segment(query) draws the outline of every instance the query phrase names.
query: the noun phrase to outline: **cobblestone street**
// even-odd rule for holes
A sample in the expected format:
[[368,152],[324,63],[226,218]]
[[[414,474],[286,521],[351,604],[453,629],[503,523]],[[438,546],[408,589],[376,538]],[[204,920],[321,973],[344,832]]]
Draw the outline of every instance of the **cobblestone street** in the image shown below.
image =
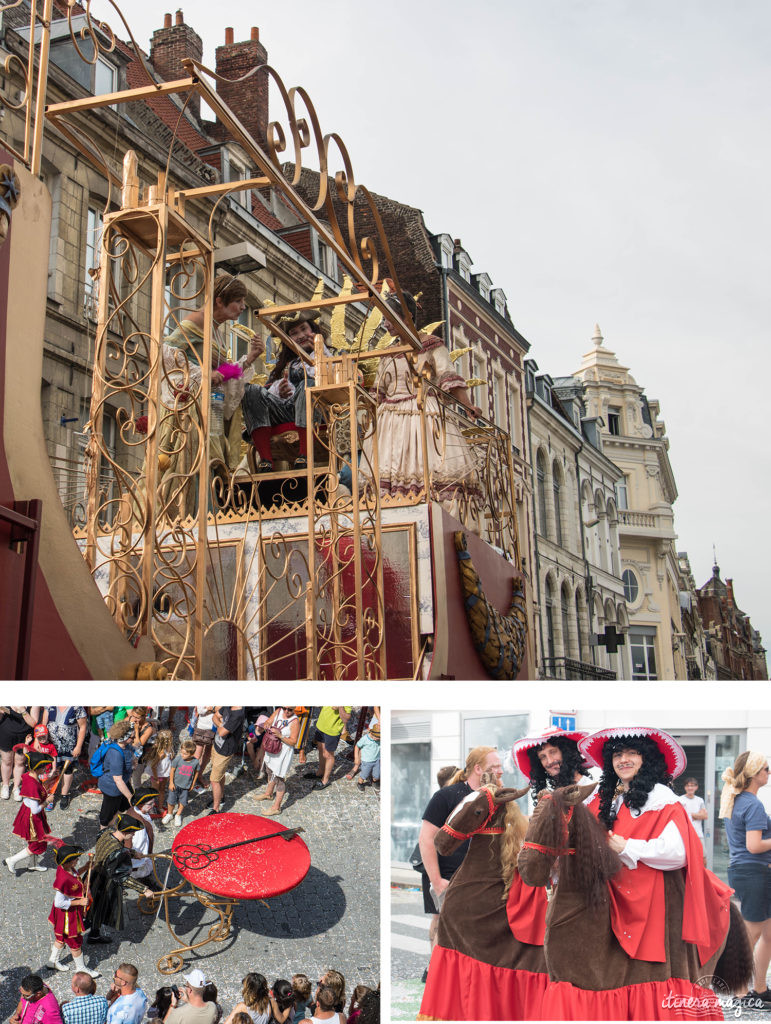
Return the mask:
[[[271,983],[301,971],[315,983],[325,969],[335,968],[345,975],[347,997],[355,984],[377,985],[380,979],[379,878],[379,793],[370,785],[363,791],[343,777],[352,764],[339,755],[330,787],[320,792],[301,772],[316,767],[316,750],[309,754],[308,765],[290,772],[284,809],[277,821],[288,827],[302,826],[311,857],[310,872],[297,888],[268,902],[245,902],[235,910],[233,930],[226,940],[186,954],[183,973],[200,966],[219,988],[219,1000],[227,1014],[240,997],[240,980],[249,971],[258,971]],[[54,860],[50,848],[42,861],[50,869],[45,874],[21,869],[14,880],[4,864],[0,866],[0,1019],[6,1020],[18,1003],[18,982],[28,973],[39,973],[60,999],[68,995],[71,975],[46,968],[53,932],[47,920],[53,901]],[[84,945],[86,964],[102,972],[97,991],[105,993],[114,969],[124,960],[139,968],[139,984],[151,1000],[160,985],[181,983],[181,974],[161,976],[156,965],[158,958],[178,946],[166,927],[162,912],[158,920],[138,912],[136,891],[126,890],[126,928],[111,945]],[[77,789],[80,773],[73,788],[74,799],[65,811],[56,806],[48,815],[51,833],[91,849],[97,837],[100,796],[82,793]],[[218,918],[187,894],[171,906],[171,923],[184,944],[201,940]],[[264,781],[256,789],[251,770],[226,783],[223,811],[256,814],[266,805],[252,801],[251,794],[263,791]],[[11,834],[12,822],[20,806],[13,799],[0,802],[1,858],[21,849],[21,840]],[[169,850],[177,829],[155,822],[155,853]],[[187,822],[210,806],[209,795],[193,796]]]

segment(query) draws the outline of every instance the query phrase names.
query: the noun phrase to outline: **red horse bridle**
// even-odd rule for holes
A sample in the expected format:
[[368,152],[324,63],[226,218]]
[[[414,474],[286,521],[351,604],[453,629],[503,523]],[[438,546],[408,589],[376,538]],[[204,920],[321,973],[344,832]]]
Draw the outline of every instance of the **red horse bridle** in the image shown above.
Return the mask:
[[483,790],[487,797],[489,812],[482,823],[480,827],[468,833],[462,833],[457,831],[447,824],[442,826],[441,831],[445,832],[455,839],[464,840],[476,835],[499,835],[505,833],[505,828],[501,827],[495,827],[485,828],[486,824],[493,816],[497,808],[492,795],[487,788]]
[[[532,849],[549,856],[556,857],[575,854],[575,848],[567,845],[569,832],[568,827],[573,815],[574,808],[571,805],[566,814],[562,815],[563,836],[562,837],[562,846],[558,848],[550,847],[528,841],[522,842],[522,849]],[[543,800],[552,800],[552,793],[544,793],[540,799]]]

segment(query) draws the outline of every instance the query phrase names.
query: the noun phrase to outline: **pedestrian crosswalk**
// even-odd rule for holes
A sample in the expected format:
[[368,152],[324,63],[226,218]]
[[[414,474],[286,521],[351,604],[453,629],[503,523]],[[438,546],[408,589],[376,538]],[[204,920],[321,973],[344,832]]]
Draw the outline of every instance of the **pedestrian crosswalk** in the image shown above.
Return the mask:
[[430,953],[430,945],[428,937],[430,917],[424,914],[410,913],[392,914],[391,921],[391,947],[428,957]]

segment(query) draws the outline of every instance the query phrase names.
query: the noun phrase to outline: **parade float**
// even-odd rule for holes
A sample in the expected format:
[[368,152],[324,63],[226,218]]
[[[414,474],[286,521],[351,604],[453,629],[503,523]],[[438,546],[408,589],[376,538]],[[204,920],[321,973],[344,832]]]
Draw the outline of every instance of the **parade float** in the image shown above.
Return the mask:
[[[357,183],[346,147],[337,134],[323,131],[306,90],[288,87],[267,63],[247,71],[264,77],[282,103],[264,140],[255,139],[224,101],[209,70],[193,55],[182,60],[183,76],[166,82],[151,71],[115,3],[100,6],[117,24],[97,19],[90,3],[42,1],[31,6],[27,50],[2,56],[5,116],[0,123],[0,392],[4,395],[0,455],[0,623],[4,677],[289,679],[526,678],[532,669],[532,600],[518,541],[515,475],[511,439],[498,426],[471,416],[418,370],[422,326],[409,315],[378,209],[364,185]],[[318,291],[295,303],[265,304],[258,312],[263,334],[294,349],[307,366],[307,466],[259,474],[251,451],[235,471],[210,456],[211,366],[216,211],[226,197],[253,189],[272,189],[315,231],[344,271],[338,292]],[[40,173],[45,133],[56,133],[102,178],[108,195],[93,290],[95,328],[77,510],[63,509],[45,443],[40,404],[42,355],[53,200]],[[242,180],[212,181],[192,190],[160,171],[150,185],[140,152],[102,152],[88,131],[95,111],[163,98],[205,102],[259,173]],[[423,483],[406,494],[384,494],[378,486],[378,401],[372,389],[380,361],[397,354],[409,361],[411,398],[422,418]],[[58,100],[46,91],[52,33],[86,64],[119,45],[144,72],[140,84],[121,90]],[[473,465],[474,484],[456,493],[451,514],[441,502],[435,468],[459,437]],[[299,350],[279,324],[282,317],[313,309],[333,319],[329,347],[318,336],[313,353]],[[164,359],[165,340],[191,305],[204,311],[201,351]],[[109,407],[123,449],[134,457],[121,460],[104,436],[105,410]],[[211,204],[208,226],[191,222],[185,211],[191,202]],[[394,334],[382,333],[387,296],[397,296],[402,313],[388,313]],[[304,167],[317,169],[315,195],[299,187]],[[355,329],[334,331],[353,307],[360,312]],[[369,226],[365,237],[357,223],[364,208]],[[5,0],[0,12],[26,6]]]

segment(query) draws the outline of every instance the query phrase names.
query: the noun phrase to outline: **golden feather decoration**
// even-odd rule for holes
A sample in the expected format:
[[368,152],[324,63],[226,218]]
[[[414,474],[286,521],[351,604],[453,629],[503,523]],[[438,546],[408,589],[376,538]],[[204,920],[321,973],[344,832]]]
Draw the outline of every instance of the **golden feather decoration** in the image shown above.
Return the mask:
[[488,387],[488,382],[482,379],[478,378],[471,378],[466,381],[466,385],[468,388],[472,388],[480,386]]
[[457,349],[453,349],[450,353],[450,358],[453,363],[457,362],[456,361],[472,351],[472,346],[468,346],[466,347]]

